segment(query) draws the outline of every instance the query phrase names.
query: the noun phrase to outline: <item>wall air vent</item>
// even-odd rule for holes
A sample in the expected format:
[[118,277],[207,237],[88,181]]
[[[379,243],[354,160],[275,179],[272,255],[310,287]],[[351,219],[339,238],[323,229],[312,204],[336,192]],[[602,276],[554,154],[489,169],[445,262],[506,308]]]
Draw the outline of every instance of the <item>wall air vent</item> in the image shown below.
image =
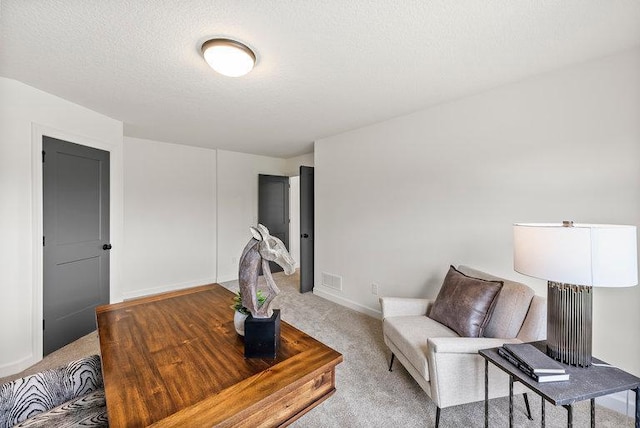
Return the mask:
[[322,272],[322,285],[330,288],[338,290],[342,290],[342,277],[324,272]]

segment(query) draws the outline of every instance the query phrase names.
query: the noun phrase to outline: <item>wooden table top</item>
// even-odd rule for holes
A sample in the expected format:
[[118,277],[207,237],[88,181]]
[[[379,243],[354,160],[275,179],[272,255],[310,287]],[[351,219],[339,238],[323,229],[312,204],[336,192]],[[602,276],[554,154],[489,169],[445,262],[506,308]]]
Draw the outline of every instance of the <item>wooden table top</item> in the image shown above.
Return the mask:
[[245,359],[242,338],[236,334],[233,323],[233,312],[230,308],[234,294],[216,283],[120,303],[101,306],[96,309],[109,422],[111,427],[180,426],[186,424],[227,425],[246,417],[269,401],[281,399],[296,386],[310,388],[314,386],[313,380],[330,373],[330,391],[322,392],[328,397],[334,390],[333,368],[343,360],[341,354],[286,323],[281,322],[281,345],[276,359]]

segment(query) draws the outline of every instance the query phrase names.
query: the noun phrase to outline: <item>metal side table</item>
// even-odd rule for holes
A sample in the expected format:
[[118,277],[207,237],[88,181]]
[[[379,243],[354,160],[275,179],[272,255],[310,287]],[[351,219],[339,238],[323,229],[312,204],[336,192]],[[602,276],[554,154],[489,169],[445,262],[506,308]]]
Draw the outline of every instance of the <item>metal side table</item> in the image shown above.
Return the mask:
[[[591,427],[595,428],[595,398],[622,391],[635,390],[635,427],[640,428],[640,378],[639,378],[612,366],[592,366],[584,368],[565,365],[566,370],[570,375],[570,380],[557,382],[539,383],[535,381],[497,353],[498,347],[479,351],[480,355],[485,359],[485,428],[488,428],[489,419],[488,412],[489,407],[488,392],[488,364],[491,363],[505,372],[509,375],[509,427],[513,428],[513,382],[520,382],[534,392],[541,396],[541,426],[545,428],[545,400],[556,406],[560,405],[567,409],[567,427],[572,428],[573,424],[573,403],[589,399],[591,403]],[[546,341],[532,342],[532,344],[545,352],[546,348]],[[593,358],[593,362],[597,364],[607,364],[597,358]]]

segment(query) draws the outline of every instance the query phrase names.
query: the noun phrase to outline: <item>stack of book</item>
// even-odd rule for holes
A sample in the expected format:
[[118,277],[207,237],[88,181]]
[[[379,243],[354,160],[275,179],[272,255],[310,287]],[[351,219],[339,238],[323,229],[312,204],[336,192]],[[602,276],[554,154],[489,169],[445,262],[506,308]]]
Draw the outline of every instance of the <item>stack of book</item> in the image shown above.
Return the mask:
[[532,345],[528,343],[522,343],[518,344],[504,344],[502,348],[498,348],[498,354],[500,355],[536,381],[541,383],[545,382],[564,381],[569,380],[569,375],[561,364],[554,360]]

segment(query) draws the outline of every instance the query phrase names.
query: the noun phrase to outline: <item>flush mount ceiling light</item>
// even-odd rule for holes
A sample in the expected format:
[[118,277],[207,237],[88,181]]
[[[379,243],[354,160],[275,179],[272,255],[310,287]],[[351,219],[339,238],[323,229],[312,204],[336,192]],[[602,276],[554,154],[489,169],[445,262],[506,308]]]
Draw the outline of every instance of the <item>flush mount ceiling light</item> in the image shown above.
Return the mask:
[[202,46],[202,52],[205,60],[215,71],[226,76],[233,77],[237,77],[242,76],[250,72],[255,65],[256,57],[253,51],[247,46],[237,41],[223,38],[207,40]]

